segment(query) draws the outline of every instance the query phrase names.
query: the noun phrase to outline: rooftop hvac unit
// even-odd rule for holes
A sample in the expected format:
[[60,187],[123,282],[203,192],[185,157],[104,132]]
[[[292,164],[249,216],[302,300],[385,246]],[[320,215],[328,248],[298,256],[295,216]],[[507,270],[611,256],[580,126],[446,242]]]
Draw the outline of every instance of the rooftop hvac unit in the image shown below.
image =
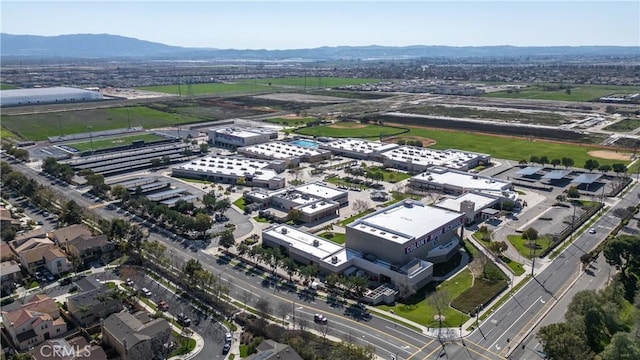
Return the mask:
[[319,240],[316,239],[312,241],[314,242],[312,243],[314,247],[318,247],[320,244]]
[[281,229],[281,233],[283,234],[287,234],[287,228],[282,227],[284,228]]
[[333,264],[335,264],[339,261],[338,260],[337,256],[332,256],[331,259],[331,263]]

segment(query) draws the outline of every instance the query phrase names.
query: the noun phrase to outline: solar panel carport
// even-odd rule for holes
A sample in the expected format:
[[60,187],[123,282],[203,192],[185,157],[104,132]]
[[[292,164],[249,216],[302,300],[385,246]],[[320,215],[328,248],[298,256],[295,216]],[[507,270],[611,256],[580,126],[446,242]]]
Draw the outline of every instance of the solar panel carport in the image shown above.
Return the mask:
[[586,184],[591,184],[598,180],[603,175],[601,174],[581,174],[576,178],[572,181],[573,183]]
[[541,178],[546,179],[555,180],[559,180],[571,173],[571,171],[563,170],[554,170],[545,175]]
[[528,176],[534,175],[535,174],[543,169],[542,167],[526,167],[516,172],[517,175]]

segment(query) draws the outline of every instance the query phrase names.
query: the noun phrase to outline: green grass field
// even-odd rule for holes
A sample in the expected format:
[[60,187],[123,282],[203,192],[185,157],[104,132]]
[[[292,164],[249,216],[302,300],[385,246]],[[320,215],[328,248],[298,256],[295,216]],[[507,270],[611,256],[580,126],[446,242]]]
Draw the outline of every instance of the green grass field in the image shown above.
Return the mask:
[[136,89],[186,96],[193,96],[208,94],[233,93],[250,92],[269,90],[268,86],[251,83],[202,83],[188,85],[184,84],[178,85],[171,85],[153,86],[139,87]]
[[203,120],[198,118],[180,114],[176,114],[160,111],[146,107],[139,106],[137,107],[98,109],[72,111],[57,113],[44,113],[29,115],[1,116],[0,121],[3,127],[11,131],[23,139],[34,140],[46,140],[48,136],[64,134],[84,133],[89,131],[87,127],[91,126],[91,131],[97,131],[124,128],[139,126],[148,129],[185,123],[199,122]]
[[[508,91],[490,93],[483,95],[488,97],[509,98],[536,99],[567,101],[589,101],[597,99],[604,96],[616,94],[628,94],[640,92],[640,87],[634,86],[595,85],[587,85],[579,84],[575,85],[565,84],[571,86],[569,94],[565,89],[558,89],[559,84],[537,84],[528,86],[519,90],[519,92],[506,92]],[[554,90],[545,90],[545,85],[554,88]]]
[[402,133],[404,130],[400,128],[396,128],[387,126],[364,124],[346,122],[333,125],[304,128],[296,130],[296,133],[311,136],[323,136],[341,138],[351,137],[366,138],[376,138],[381,135],[388,136]]
[[17,89],[17,87],[13,85],[7,84],[0,84],[0,90],[6,90]]
[[286,126],[303,126],[308,123],[318,121],[318,118],[308,117],[306,118],[274,118],[263,120],[266,122],[273,123]]
[[[433,139],[437,142],[430,147],[437,149],[457,149],[490,154],[495,158],[516,160],[529,159],[531,155],[546,156],[550,159],[568,157],[574,159],[576,167],[582,167],[587,159],[592,158],[587,152],[594,150],[600,150],[599,148],[569,144],[555,143],[540,141],[529,141],[525,139],[511,138],[477,134],[457,131],[451,131],[431,129],[412,128],[406,136],[418,136]],[[600,165],[607,164],[620,163],[621,161],[596,158]]]
[[297,86],[304,87],[305,85],[308,87],[333,87],[347,85],[354,85],[370,83],[377,83],[382,81],[381,79],[365,78],[345,78],[323,77],[313,77],[310,76],[306,77],[293,77],[277,78],[255,79],[243,80],[242,83],[249,84],[260,84],[269,86],[270,83],[273,86]]
[[640,127],[640,119],[627,118],[610,125],[606,126],[603,130],[613,131],[618,132],[630,132]]
[[4,139],[17,140],[19,137],[15,134],[9,130],[5,128],[0,128],[0,139]]
[[[434,289],[430,286],[426,286],[417,293],[402,303],[399,302],[393,306],[383,305],[377,306],[378,309],[387,311],[392,310],[397,315],[425,326],[432,327],[438,327],[438,321],[433,318],[438,314],[436,309],[430,304],[428,299]],[[440,284],[437,288],[438,291],[446,290],[450,299],[454,299],[472,286],[473,280],[471,272],[466,269],[457,275]],[[442,313],[445,318],[443,321],[443,327],[456,327],[468,320],[468,316],[450,307],[446,307]]]
[[318,236],[331,241],[338,244],[344,244],[346,240],[346,234],[342,233],[324,232],[318,235]]
[[[508,235],[507,238],[508,240],[516,249],[523,257],[530,259],[534,256],[533,252],[531,248],[526,245],[530,242],[527,240],[523,239],[521,235]],[[552,246],[552,241],[547,239],[546,237],[541,237],[535,241],[537,248],[534,254],[538,255],[542,254],[551,244]]]
[[167,139],[164,137],[153,134],[141,134],[143,135],[138,135],[114,138],[94,140],[92,141],[67,144],[81,152],[91,150],[91,149],[95,150],[111,148],[121,146],[129,145],[138,140],[143,140],[147,143]]

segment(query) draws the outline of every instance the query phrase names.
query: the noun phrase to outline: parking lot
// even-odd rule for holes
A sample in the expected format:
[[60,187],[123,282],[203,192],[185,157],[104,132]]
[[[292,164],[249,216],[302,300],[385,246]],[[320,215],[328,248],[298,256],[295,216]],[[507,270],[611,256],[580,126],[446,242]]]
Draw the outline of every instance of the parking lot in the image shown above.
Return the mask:
[[133,282],[133,286],[139,290],[143,288],[147,288],[151,294],[148,298],[156,304],[163,300],[168,304],[168,309],[166,312],[176,317],[181,313],[187,316],[191,321],[190,328],[202,336],[204,340],[204,346],[202,350],[194,359],[211,359],[224,358],[222,351],[225,341],[226,328],[210,316],[203,313],[194,307],[184,298],[176,295],[167,288],[148,276],[142,270],[128,270],[132,268],[124,268],[121,272],[121,280],[125,280],[128,276]]

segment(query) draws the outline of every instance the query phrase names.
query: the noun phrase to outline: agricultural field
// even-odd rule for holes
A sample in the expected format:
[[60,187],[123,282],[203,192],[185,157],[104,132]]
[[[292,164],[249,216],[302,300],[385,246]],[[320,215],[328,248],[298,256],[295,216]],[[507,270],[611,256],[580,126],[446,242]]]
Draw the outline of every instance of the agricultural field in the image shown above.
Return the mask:
[[640,92],[640,87],[634,86],[596,85],[572,84],[538,84],[534,85],[529,85],[517,91],[513,90],[490,93],[485,94],[486,97],[511,98],[551,100],[566,101],[592,101],[604,96],[626,94],[631,94]]
[[341,122],[336,124],[305,128],[296,130],[297,133],[310,136],[321,136],[341,138],[351,137],[366,138],[377,138],[381,136],[390,136],[405,133],[406,129],[396,127],[368,124],[363,124],[352,122]]
[[146,143],[149,143],[166,139],[167,138],[154,134],[143,134],[131,136],[121,137],[105,139],[99,139],[91,141],[67,144],[67,145],[76,149],[81,152],[91,150],[97,150],[110,148],[129,145],[135,141],[142,140]]
[[151,86],[141,87],[136,89],[186,96],[195,96],[209,94],[237,93],[263,91],[269,90],[268,86],[259,84],[249,83],[202,83],[198,84],[191,84]]
[[7,84],[0,84],[0,90],[4,90],[17,89],[17,87],[13,85]]
[[310,122],[315,122],[319,119],[312,117],[288,117],[286,118],[280,117],[278,118],[274,118],[263,120],[266,122],[292,127],[296,127],[303,126]]
[[141,106],[131,107],[83,110],[54,113],[44,113],[25,115],[5,115],[0,117],[1,126],[23,139],[36,141],[45,140],[50,136],[88,132],[89,125],[92,131],[98,131],[139,126],[148,129],[185,123],[201,122],[202,119],[184,115],[165,112]]
[[245,80],[240,83],[247,84],[259,84],[269,86],[289,86],[312,87],[334,87],[348,85],[356,85],[370,83],[377,83],[383,81],[382,79],[348,78],[320,77],[286,77],[284,78],[277,78],[255,79]]
[[515,121],[523,123],[528,123],[555,126],[570,123],[571,119],[565,115],[549,112],[531,112],[509,111],[486,110],[470,107],[453,106],[431,105],[421,106],[404,110],[405,112],[446,117],[465,118],[490,119],[501,120],[510,122]]
[[640,119],[626,118],[613,124],[607,126],[603,128],[603,130],[619,132],[630,132],[640,127]]

